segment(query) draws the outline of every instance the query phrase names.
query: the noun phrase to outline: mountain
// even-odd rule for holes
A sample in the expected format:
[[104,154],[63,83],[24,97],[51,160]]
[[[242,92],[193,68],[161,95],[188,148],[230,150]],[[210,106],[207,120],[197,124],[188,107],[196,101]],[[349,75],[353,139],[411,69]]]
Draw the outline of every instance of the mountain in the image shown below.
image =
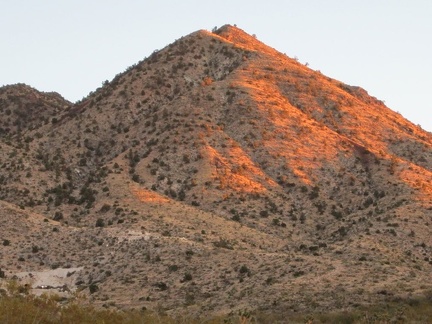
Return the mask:
[[0,213],[5,225],[0,228],[5,248],[0,251],[1,267],[8,278],[18,274],[20,278],[52,270],[71,269],[73,284],[68,283],[70,290],[81,289],[95,304],[107,307],[158,309],[174,313],[213,314],[252,310],[278,312],[342,309],[424,294],[432,288],[429,280],[432,264],[430,218],[432,207],[432,135],[411,123],[360,88],[327,77],[268,46],[236,27],[226,25],[212,32],[200,30],[178,40],[121,73],[78,103],[72,104],[57,94],[40,92],[24,85],[0,87],[0,153]]

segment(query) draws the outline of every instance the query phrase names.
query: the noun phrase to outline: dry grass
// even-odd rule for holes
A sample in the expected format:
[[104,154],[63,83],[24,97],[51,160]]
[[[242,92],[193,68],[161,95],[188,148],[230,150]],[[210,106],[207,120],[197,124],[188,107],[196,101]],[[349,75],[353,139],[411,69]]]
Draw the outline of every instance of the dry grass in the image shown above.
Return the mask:
[[13,281],[9,281],[8,290],[2,292],[0,299],[0,322],[7,324],[22,324],[39,323],[43,324],[66,323],[87,323],[96,324],[100,323],[125,324],[145,323],[152,324],[217,324],[221,323],[242,324],[275,323],[330,323],[334,324],[343,323],[429,323],[432,316],[432,308],[430,296],[405,300],[399,300],[383,304],[368,307],[362,306],[352,310],[340,312],[328,312],[304,314],[281,312],[247,312],[241,311],[236,314],[206,318],[196,318],[189,316],[172,317],[155,312],[145,311],[124,311],[95,308],[77,295],[69,300],[65,300],[55,295],[44,295],[37,297],[29,294],[25,287],[21,286]]

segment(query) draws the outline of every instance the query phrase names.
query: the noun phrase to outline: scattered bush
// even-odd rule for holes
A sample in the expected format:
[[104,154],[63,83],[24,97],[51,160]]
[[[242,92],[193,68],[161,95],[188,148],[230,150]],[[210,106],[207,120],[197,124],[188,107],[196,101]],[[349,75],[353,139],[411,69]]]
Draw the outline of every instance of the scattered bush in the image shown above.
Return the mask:
[[63,219],[64,217],[62,212],[56,211],[58,212],[55,212],[53,219],[55,221],[59,221]]
[[250,275],[250,271],[248,267],[246,265],[242,265],[239,270],[239,273],[243,275],[246,275],[244,274]]
[[182,281],[183,282],[191,281],[192,279],[192,275],[189,273],[185,273],[183,278]]
[[98,291],[99,289],[99,287],[94,283],[92,283],[89,287],[90,294],[92,294]]
[[97,227],[104,227],[105,225],[104,220],[102,218],[98,218],[95,225]]
[[168,287],[166,283],[162,282],[159,282],[154,285],[154,286],[158,288],[159,290],[164,291],[168,289]]
[[105,213],[109,211],[111,207],[111,205],[107,204],[105,204],[101,207],[100,212]]

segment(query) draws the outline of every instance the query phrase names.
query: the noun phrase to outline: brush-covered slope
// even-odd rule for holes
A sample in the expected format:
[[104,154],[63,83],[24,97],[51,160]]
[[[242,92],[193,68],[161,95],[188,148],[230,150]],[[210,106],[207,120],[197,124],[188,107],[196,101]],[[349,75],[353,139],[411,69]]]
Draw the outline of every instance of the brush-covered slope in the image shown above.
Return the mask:
[[5,137],[9,138],[14,137],[20,139],[20,134],[27,131],[36,130],[45,124],[56,122],[55,117],[63,110],[72,104],[56,93],[48,93],[40,92],[24,84],[18,84],[14,85],[6,86],[0,88],[0,137]]
[[[11,259],[7,266],[10,270],[63,266],[84,267],[78,287],[97,285],[99,290],[93,291],[92,300],[111,305],[155,308],[159,306],[176,311],[186,307],[187,312],[225,312],[235,309],[282,309],[340,308],[424,291],[430,288],[427,282],[432,265],[429,217],[432,204],[432,136],[391,110],[364,90],[327,77],[274,50],[237,28],[227,25],[214,32],[198,31],[178,40],[118,75],[82,101],[56,112],[55,122],[24,129],[22,136],[29,138],[25,149],[14,141],[2,141],[0,180],[2,199],[32,212],[60,222],[62,231],[78,233],[94,243],[86,244],[90,259],[71,257],[61,260],[51,256],[48,248],[24,262]],[[70,242],[57,240],[59,249],[67,253]],[[16,245],[16,253],[30,253]],[[53,243],[38,237],[40,245]]]

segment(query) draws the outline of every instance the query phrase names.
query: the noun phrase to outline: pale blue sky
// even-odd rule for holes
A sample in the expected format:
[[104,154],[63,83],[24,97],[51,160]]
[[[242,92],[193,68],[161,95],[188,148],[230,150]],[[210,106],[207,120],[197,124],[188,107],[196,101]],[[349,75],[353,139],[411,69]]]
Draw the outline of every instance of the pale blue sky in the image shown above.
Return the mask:
[[21,82],[28,84],[42,91],[57,91],[70,101],[77,101],[126,68],[177,39],[198,29],[208,29],[228,23],[234,24],[271,46],[291,57],[297,56],[301,63],[309,62],[310,67],[346,83],[363,87],[372,95],[384,101],[386,105],[427,130],[432,132],[431,103],[430,96],[432,92],[432,0],[278,0],[274,1],[234,0],[199,1],[195,0],[171,1],[165,0],[143,1],[125,0],[121,1],[105,0],[0,0],[0,86]]

